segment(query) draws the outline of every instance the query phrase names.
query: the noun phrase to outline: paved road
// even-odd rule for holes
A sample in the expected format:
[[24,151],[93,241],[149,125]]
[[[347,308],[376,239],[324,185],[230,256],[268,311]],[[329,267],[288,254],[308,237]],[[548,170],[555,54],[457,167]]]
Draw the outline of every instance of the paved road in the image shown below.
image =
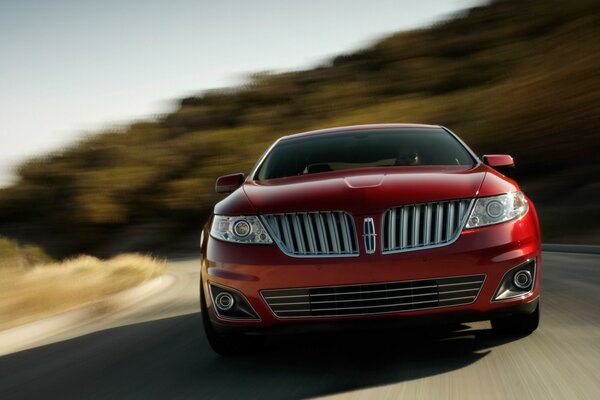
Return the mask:
[[491,334],[488,323],[474,323],[453,331],[340,334],[302,337],[283,337],[271,339],[264,353],[233,358],[221,358],[212,353],[201,331],[197,302],[198,261],[174,262],[170,270],[176,281],[168,290],[142,305],[49,340],[54,343],[0,357],[0,399],[72,398],[77,399],[161,398],[234,399],[292,399],[326,396],[348,399],[444,398],[597,399],[600,394],[600,255],[588,254],[545,253],[541,327],[532,335],[521,339],[498,338]]

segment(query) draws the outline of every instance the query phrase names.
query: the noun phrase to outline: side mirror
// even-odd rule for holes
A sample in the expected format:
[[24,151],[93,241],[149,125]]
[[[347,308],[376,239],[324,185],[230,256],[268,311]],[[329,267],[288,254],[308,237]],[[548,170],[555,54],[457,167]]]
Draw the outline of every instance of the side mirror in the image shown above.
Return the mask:
[[487,165],[493,168],[514,168],[515,164],[513,158],[509,155],[504,154],[502,155],[483,155],[483,162]]
[[216,181],[215,190],[218,193],[231,193],[242,185],[244,181],[244,173],[235,173],[237,174],[232,174],[219,177]]
[[513,158],[509,155],[483,155],[483,163],[493,168],[502,174],[510,178],[514,178],[514,174],[515,164]]

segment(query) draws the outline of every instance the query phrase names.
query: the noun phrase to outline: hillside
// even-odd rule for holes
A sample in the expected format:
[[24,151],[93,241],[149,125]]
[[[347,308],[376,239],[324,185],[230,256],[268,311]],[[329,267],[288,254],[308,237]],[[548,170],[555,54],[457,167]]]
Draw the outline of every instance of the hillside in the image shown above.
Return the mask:
[[359,123],[408,122],[443,124],[459,134],[479,154],[509,152],[517,161],[516,176],[539,207],[545,242],[600,243],[600,119],[600,2],[593,0],[505,0],[478,7],[428,28],[395,34],[354,53],[341,55],[316,68],[297,72],[253,75],[245,86],[206,92],[180,101],[176,111],[151,121],[134,123],[118,131],[99,132],[61,151],[26,162],[18,169],[19,179],[15,185],[0,191],[0,235],[40,244],[56,257],[83,251],[101,255],[121,251],[170,251],[195,248],[202,223],[219,197],[213,191],[215,178],[223,173],[248,172],[252,164],[273,140],[285,134],[318,128]]

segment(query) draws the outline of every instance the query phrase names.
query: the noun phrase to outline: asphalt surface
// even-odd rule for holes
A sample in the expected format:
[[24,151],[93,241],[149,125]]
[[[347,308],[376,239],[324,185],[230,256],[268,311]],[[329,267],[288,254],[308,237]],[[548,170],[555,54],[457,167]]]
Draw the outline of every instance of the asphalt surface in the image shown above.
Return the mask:
[[202,333],[197,298],[198,260],[173,263],[169,271],[177,281],[165,291],[143,304],[52,338],[43,338],[42,346],[0,357],[0,399],[133,399],[137,398],[258,399],[292,399],[327,396],[349,399],[421,398],[492,399],[518,398],[523,399],[597,399],[600,395],[600,254],[548,253],[544,254],[543,274],[542,319],[539,330],[527,337],[498,337],[491,332],[487,322],[459,326],[449,329],[412,330],[404,332],[335,334],[270,338],[265,350],[260,353],[232,358],[222,358],[212,353]]

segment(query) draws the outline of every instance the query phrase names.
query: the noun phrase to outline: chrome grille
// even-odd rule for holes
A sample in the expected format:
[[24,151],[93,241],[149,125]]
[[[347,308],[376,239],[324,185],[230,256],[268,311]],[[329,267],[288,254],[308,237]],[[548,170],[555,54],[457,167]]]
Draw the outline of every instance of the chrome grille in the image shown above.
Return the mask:
[[408,205],[390,209],[385,212],[383,220],[382,237],[383,253],[392,253],[440,246],[452,243],[459,235],[464,225],[472,204],[472,199],[454,200]]
[[344,212],[336,211],[334,212],[305,212],[263,215],[262,219],[274,240],[283,252],[291,256],[301,257],[354,256],[358,255],[357,235],[353,217]]
[[470,304],[476,300],[485,280],[485,275],[476,275],[371,284],[271,290],[263,290],[261,294],[271,310],[278,317],[283,318],[306,317],[323,317],[357,315],[374,314],[411,311]]

